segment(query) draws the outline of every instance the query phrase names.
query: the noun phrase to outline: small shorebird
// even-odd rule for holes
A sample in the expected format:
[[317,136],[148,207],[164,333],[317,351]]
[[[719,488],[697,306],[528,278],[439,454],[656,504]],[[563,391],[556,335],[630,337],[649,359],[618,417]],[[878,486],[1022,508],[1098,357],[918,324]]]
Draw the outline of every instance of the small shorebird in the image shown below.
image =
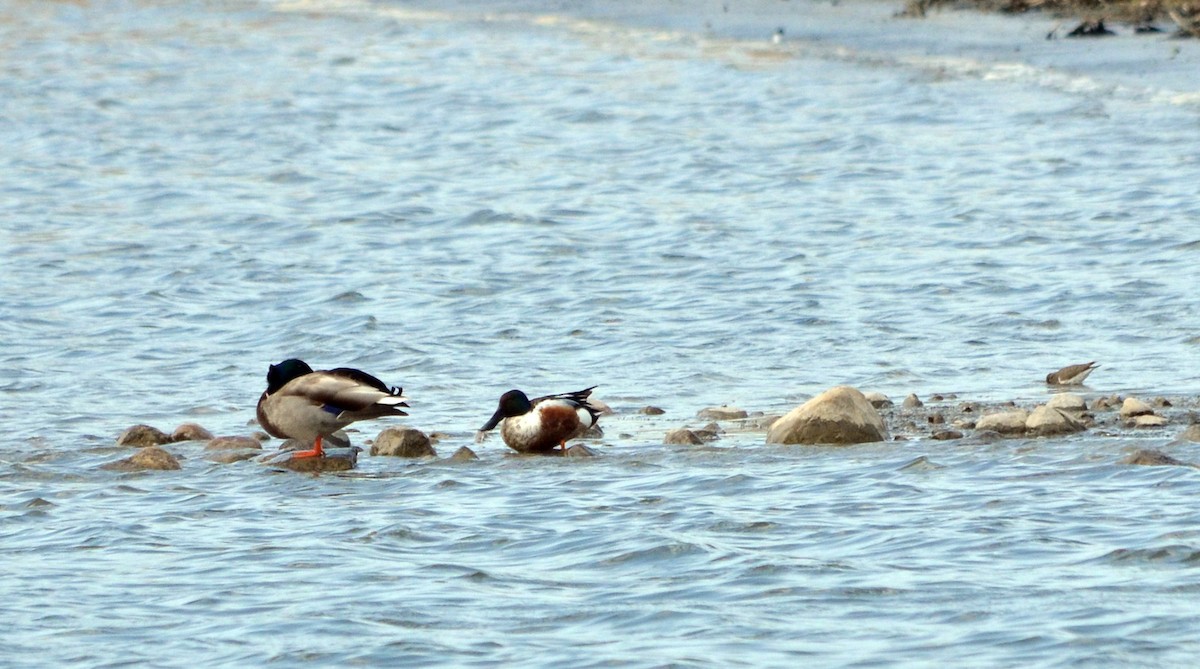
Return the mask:
[[501,435],[507,446],[520,453],[549,453],[558,445],[565,453],[567,441],[581,436],[598,421],[601,409],[589,403],[588,398],[595,386],[579,391],[552,395],[530,399],[521,390],[510,390],[501,396],[497,410],[480,430],[481,434],[495,428],[502,420]]
[[784,41],[785,35],[784,28],[779,27],[772,36],[772,40],[773,44],[780,44]]
[[349,368],[315,371],[306,363],[297,359],[288,359],[270,367],[267,377],[268,387],[258,401],[256,412],[259,423],[266,432],[278,438],[289,438],[314,443],[311,450],[293,452],[292,458],[323,457],[322,440],[356,421],[382,417],[409,415],[400,408],[408,408],[401,388],[388,386],[375,377],[360,370]]
[[1086,363],[1067,366],[1055,372],[1048,374],[1046,378],[1046,383],[1050,385],[1081,385],[1088,376],[1099,366],[1094,361]]

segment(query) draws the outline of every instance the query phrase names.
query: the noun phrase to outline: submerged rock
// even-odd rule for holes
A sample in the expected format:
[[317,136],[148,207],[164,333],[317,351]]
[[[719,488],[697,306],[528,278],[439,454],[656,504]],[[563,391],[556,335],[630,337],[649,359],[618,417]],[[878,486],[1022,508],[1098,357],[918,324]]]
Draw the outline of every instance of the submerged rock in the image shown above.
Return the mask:
[[698,418],[709,420],[731,420],[747,418],[748,413],[740,408],[725,406],[719,407],[711,407],[701,410],[697,415]]
[[399,426],[392,426],[385,429],[379,433],[371,447],[370,455],[392,456],[412,458],[433,457],[437,455],[427,435],[415,428]]
[[935,440],[955,440],[963,438],[963,433],[956,430],[941,430],[934,432],[930,437]]
[[1179,439],[1194,442],[1200,442],[1200,424],[1191,424],[1179,435]]
[[1036,408],[1026,419],[1025,428],[1029,433],[1039,436],[1047,436],[1074,433],[1086,429],[1085,425],[1065,412],[1047,405],[1043,405]]
[[581,444],[576,444],[569,447],[564,454],[567,457],[573,458],[586,457],[597,457],[597,452],[585,445]]
[[191,441],[205,441],[213,439],[213,434],[208,430],[198,424],[197,423],[184,423],[176,427],[171,436],[172,442]]
[[181,466],[177,458],[158,446],[146,446],[130,457],[103,465],[101,469],[126,472],[150,470],[180,470]]
[[648,415],[661,415],[666,414],[664,410],[658,407],[654,406],[646,406],[638,411],[639,414]]
[[449,460],[456,462],[466,462],[479,460],[478,456],[471,448],[464,446],[458,449],[450,456]]
[[822,444],[845,445],[888,440],[887,428],[882,418],[861,392],[851,386],[837,386],[819,394],[774,422],[769,429],[766,439],[766,443],[801,444]]
[[667,432],[664,437],[663,443],[675,445],[699,445],[703,443],[703,439],[692,430],[684,428],[679,428]]
[[1180,466],[1197,467],[1194,464],[1179,460],[1168,455],[1156,449],[1140,449],[1121,461],[1125,464],[1151,466]]
[[117,445],[139,447],[157,446],[173,442],[171,436],[156,428],[142,423],[128,428],[117,438]]
[[976,430],[993,431],[1004,435],[1021,434],[1026,431],[1026,423],[1029,417],[1029,413],[1025,409],[985,415],[976,422]]

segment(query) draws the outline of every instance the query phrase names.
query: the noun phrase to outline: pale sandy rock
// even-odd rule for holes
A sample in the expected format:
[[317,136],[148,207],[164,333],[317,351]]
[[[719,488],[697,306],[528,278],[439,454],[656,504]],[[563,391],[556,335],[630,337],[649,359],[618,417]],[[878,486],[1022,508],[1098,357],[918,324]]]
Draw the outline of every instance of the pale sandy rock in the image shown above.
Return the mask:
[[1076,394],[1065,392],[1056,394],[1047,402],[1045,406],[1054,409],[1070,412],[1079,413],[1087,410],[1087,404],[1084,398]]
[[1025,428],[1028,432],[1035,435],[1044,436],[1073,433],[1084,430],[1085,426],[1066,412],[1046,405],[1042,405],[1036,408],[1026,419]]
[[1120,409],[1119,414],[1122,418],[1129,418],[1154,413],[1152,407],[1148,404],[1136,398],[1128,397],[1123,402]]
[[130,457],[103,465],[101,469],[126,472],[150,470],[180,470],[181,466],[177,458],[165,450],[157,446],[144,446],[140,450]]
[[976,423],[976,429],[990,431],[1008,435],[1024,433],[1026,428],[1026,423],[1030,414],[1024,410],[1011,411],[991,414],[981,417]]
[[744,410],[736,407],[722,406],[703,409],[697,414],[698,418],[709,420],[728,420],[743,419],[748,417],[748,413]]
[[803,444],[825,444],[844,445],[888,440],[888,430],[882,418],[861,392],[851,386],[837,386],[819,394],[774,422],[768,431],[766,443]]
[[883,393],[875,391],[863,394],[867,400],[874,408],[879,409],[893,406],[893,402]]
[[915,393],[911,393],[902,401],[902,407],[907,408],[919,408],[924,406],[924,404]]
[[151,426],[143,424],[139,424],[127,428],[117,439],[117,445],[138,447],[157,446],[173,442],[171,436]]
[[176,427],[171,436],[172,441],[176,442],[185,441],[207,441],[213,439],[214,435],[208,430],[196,423],[184,423]]
[[1139,428],[1160,427],[1165,425],[1169,422],[1165,417],[1148,414],[1144,414],[1135,417],[1133,420],[1133,426]]
[[381,431],[371,446],[370,455],[390,456],[414,458],[427,457],[436,457],[436,453],[431,444],[429,437],[419,430],[414,428],[401,426],[392,426]]

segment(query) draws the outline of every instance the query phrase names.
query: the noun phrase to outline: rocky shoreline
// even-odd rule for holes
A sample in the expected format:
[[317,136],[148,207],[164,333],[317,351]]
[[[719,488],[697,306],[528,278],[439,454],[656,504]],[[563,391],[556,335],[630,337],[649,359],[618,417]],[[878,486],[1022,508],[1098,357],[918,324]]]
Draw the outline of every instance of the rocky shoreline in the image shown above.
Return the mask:
[[[932,10],[946,8],[962,8],[991,13],[1010,14],[1022,14],[1030,12],[1042,12],[1058,18],[1077,21],[1078,25],[1064,35],[1068,37],[1103,37],[1117,34],[1106,27],[1105,21],[1123,23],[1134,27],[1134,33],[1153,33],[1164,32],[1159,23],[1172,22],[1175,27],[1175,38],[1200,38],[1200,3],[1187,0],[1118,0],[1114,2],[1100,3],[1077,0],[906,0],[901,16],[924,17]],[[1048,39],[1057,36],[1057,29],[1047,35]]]
[[[676,424],[661,407],[648,406],[609,414],[618,433],[616,439],[607,439],[598,431],[585,440],[619,448],[622,441],[648,442],[647,438],[620,431],[629,422],[651,421],[652,428],[640,430],[643,435],[661,433],[660,445],[701,446],[735,436],[762,435],[764,443],[838,447],[862,443],[935,441],[978,444],[1085,434],[1099,439],[1159,437],[1177,443],[1200,442],[1200,398],[1184,396],[1138,397],[1067,391],[1054,393],[1043,402],[980,402],[953,394],[911,394],[897,402],[879,392],[863,393],[849,386],[838,386],[822,393],[785,414],[757,412],[727,406],[702,408],[695,420]],[[330,449],[326,457],[292,459],[289,452],[309,447],[289,439],[273,450],[263,447],[272,438],[258,430],[248,435],[216,436],[196,423],[182,423],[170,434],[146,424],[132,425],[117,438],[116,445],[138,449],[134,454],[102,465],[102,469],[123,472],[180,470],[190,461],[227,465],[253,459],[269,468],[310,473],[350,471],[356,467],[361,447]],[[461,445],[448,457],[439,456],[435,445],[455,440],[454,432],[425,432],[409,426],[387,426],[366,443],[370,456],[461,463],[481,460],[471,446]],[[1198,466],[1156,450],[1139,450],[1122,460],[1125,464]],[[566,457],[593,457],[603,451],[578,442],[566,451]]]

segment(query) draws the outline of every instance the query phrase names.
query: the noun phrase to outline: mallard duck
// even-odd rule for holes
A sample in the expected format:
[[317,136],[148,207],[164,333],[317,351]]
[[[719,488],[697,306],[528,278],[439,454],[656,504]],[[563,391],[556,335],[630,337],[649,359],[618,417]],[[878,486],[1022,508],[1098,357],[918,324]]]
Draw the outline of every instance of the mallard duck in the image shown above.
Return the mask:
[[601,410],[587,402],[594,386],[580,391],[544,396],[531,400],[520,390],[510,390],[500,397],[498,409],[480,430],[481,434],[494,428],[503,421],[501,435],[506,445],[519,453],[549,453],[558,445],[565,453],[567,441],[581,436],[598,421]]
[[267,377],[268,387],[259,399],[256,410],[258,421],[266,432],[278,438],[289,438],[314,443],[311,450],[293,452],[292,458],[323,457],[322,440],[356,421],[387,416],[405,416],[406,400],[401,388],[388,386],[375,377],[360,370],[349,368],[315,371],[303,360],[289,359],[270,366]]
[[1046,383],[1050,385],[1081,385],[1084,381],[1099,365],[1093,361],[1087,363],[1072,365],[1063,368],[1047,375],[1046,379]]

